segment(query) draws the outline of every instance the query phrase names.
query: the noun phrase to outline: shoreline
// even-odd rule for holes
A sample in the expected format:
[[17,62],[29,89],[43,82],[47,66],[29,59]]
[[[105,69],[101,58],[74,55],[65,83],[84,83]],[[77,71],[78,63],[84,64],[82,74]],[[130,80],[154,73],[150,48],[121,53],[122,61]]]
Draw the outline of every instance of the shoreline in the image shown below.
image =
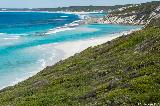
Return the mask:
[[[28,75],[27,75],[20,79],[18,78],[7,86],[1,87],[0,86],[0,90],[10,86],[14,86],[23,81],[28,79],[28,78],[32,77],[36,75],[43,70],[48,66],[52,66],[58,62],[65,59],[70,58],[68,57],[73,56],[77,53],[79,53],[86,49],[90,47],[92,47],[105,43],[123,35],[126,35],[132,33],[134,31],[139,30],[142,28],[138,28],[136,29],[132,29],[128,31],[125,31],[117,33],[111,34],[107,34],[101,37],[96,37],[82,40],[70,41],[65,42],[61,43],[54,43],[43,45],[44,47],[47,46],[53,47],[53,49],[57,51],[58,57],[53,58],[53,62],[52,60],[48,65],[45,61],[46,60],[41,61],[42,63],[42,68],[39,69]],[[92,12],[82,12],[78,13],[72,12],[66,13],[68,12],[62,12],[65,14],[74,14],[79,16],[80,20],[76,20],[71,23],[65,25],[61,27],[53,28],[55,29],[49,29],[46,33],[45,31],[45,35],[47,35],[55,33],[64,31],[73,29],[78,26],[85,24],[89,24],[90,22],[82,17],[80,16],[86,16]],[[41,11],[34,11],[37,12],[43,12]],[[56,13],[56,12],[52,12],[52,13]],[[57,12],[57,13],[61,13],[59,12]],[[29,12],[31,11],[26,11]],[[49,12],[44,12],[47,13]],[[31,12],[33,12],[32,10]],[[59,55],[60,54],[62,55]]]
[[133,32],[141,30],[141,28],[136,28],[138,29],[134,29],[127,31],[125,31],[113,34],[106,35],[102,37],[89,38],[89,39],[74,41],[70,41],[62,43],[56,44],[54,44],[54,48],[62,52],[63,52],[64,55],[62,60],[64,60],[70,57],[76,55],[74,54],[79,53],[88,48],[91,47],[97,46],[105,43],[112,40],[117,38],[123,35],[127,35],[133,33]]
[[[48,66],[51,66],[55,64],[59,61],[63,59],[64,57],[62,56],[65,56],[65,52],[63,50],[54,48],[54,45],[56,44],[45,44],[47,45],[43,45],[42,47],[46,47],[46,49],[48,45],[49,46],[53,48],[55,50],[56,50],[57,57],[51,57],[51,59],[53,58],[52,62],[51,60],[49,64],[44,60],[42,60],[38,61],[42,63],[41,64],[39,68],[37,69],[38,70],[32,69],[35,70],[35,71],[27,73],[24,73],[23,77],[22,78],[18,78],[18,77],[14,80],[8,84],[4,85],[5,86],[0,86],[0,90],[3,89],[4,89],[10,86],[14,86],[19,83],[23,81],[28,79],[28,78],[32,77],[42,70]],[[82,13],[86,15],[90,14],[90,12],[82,12],[78,14],[77,12],[77,14],[73,13],[70,13],[71,14],[77,15],[79,18],[79,19],[72,22],[68,24],[63,25],[65,26],[58,27],[51,29],[50,29],[46,32],[45,33],[44,31],[45,35],[49,35],[55,33],[64,31],[74,29],[74,28],[83,24],[84,20],[81,16]],[[42,11],[19,11],[22,12],[34,12],[43,13]],[[6,11],[9,12],[20,12],[18,11]],[[59,12],[50,12],[51,13],[61,13]],[[62,13],[65,14],[70,14],[66,12],[65,12]],[[40,33],[40,37],[41,36],[44,36],[42,32],[42,35]],[[49,12],[45,12],[45,13],[49,13]],[[77,51],[73,52],[73,53],[77,53],[75,52]]]
[[47,64],[38,70],[34,72],[28,76],[24,76],[26,77],[20,79],[9,85],[4,87],[0,87],[0,90],[4,89],[8,87],[17,85],[17,84],[26,80],[31,77],[35,76],[36,75],[40,72],[42,71],[48,66],[52,66],[58,62],[62,60],[64,60],[70,57],[75,55],[76,54],[81,52],[86,49],[90,47],[92,47],[100,45],[117,38],[123,35],[127,35],[135,31],[141,30],[141,28],[135,28],[137,29],[132,29],[128,31],[118,32],[120,33],[108,34],[101,37],[96,37],[83,40],[69,41],[61,43],[54,43],[43,45],[44,47],[47,46],[53,47],[53,49],[57,51],[58,54],[62,54],[58,57],[57,57],[48,65]]

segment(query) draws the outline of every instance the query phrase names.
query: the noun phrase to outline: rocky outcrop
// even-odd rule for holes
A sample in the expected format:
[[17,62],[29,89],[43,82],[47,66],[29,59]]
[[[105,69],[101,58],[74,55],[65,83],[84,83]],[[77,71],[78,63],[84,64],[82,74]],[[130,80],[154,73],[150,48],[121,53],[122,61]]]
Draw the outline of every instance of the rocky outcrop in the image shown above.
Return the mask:
[[120,15],[114,16],[110,15],[106,17],[105,18],[100,20],[99,22],[101,23],[114,24],[128,24],[139,25],[143,25],[147,22],[143,20],[143,16],[144,17],[143,15],[140,19],[135,19],[138,17],[135,15],[130,15],[126,16]]
[[[98,23],[113,24],[125,24],[140,25],[145,25],[149,23],[153,18],[157,18],[160,17],[160,6],[157,7],[157,8],[148,14],[140,11],[138,12],[135,11],[123,13],[123,15],[120,11],[120,14],[113,14],[111,13],[107,16],[102,19],[100,19],[99,18]],[[121,9],[118,10],[121,11]]]

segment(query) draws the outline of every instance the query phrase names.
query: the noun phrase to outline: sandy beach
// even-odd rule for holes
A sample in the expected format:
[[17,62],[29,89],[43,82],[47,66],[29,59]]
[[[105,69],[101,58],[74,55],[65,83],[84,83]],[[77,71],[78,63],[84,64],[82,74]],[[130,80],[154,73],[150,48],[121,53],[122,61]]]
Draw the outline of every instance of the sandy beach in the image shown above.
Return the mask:
[[[139,27],[135,26],[136,27],[130,26],[118,25],[96,24],[87,24],[91,22],[86,21],[82,22],[87,13],[82,12],[80,13],[74,13],[72,14],[77,14],[82,19],[80,20],[76,19],[75,15],[59,14],[58,13],[54,20],[58,21],[63,21],[58,19],[64,18],[69,20],[71,18],[75,19],[75,21],[67,23],[64,21],[64,26],[59,26],[53,27],[53,23],[48,26],[48,24],[44,27],[48,27],[52,26],[48,29],[42,29],[42,35],[48,35],[46,36],[38,36],[28,34],[28,29],[25,28],[26,32],[21,32],[23,36],[19,35],[11,35],[14,37],[10,37],[12,36],[6,32],[4,36],[1,36],[3,40],[3,42],[1,42],[1,46],[2,45],[6,44],[5,50],[4,48],[0,48],[1,49],[2,49],[0,52],[4,58],[1,59],[0,65],[2,69],[1,73],[0,78],[3,82],[0,83],[0,89],[2,89],[8,86],[13,86],[18,83],[27,79],[35,75],[39,72],[41,71],[48,66],[51,66],[55,64],[59,61],[63,60],[90,47],[96,46],[105,43],[114,39],[120,36],[129,34],[136,30],[140,30]],[[45,18],[50,20],[50,15],[52,14],[42,14],[42,18],[47,16],[47,18]],[[33,13],[26,13],[30,15],[32,15],[31,16],[35,14],[37,17],[37,12],[36,15],[33,11]],[[36,27],[37,28],[38,24],[35,28],[34,28],[29,29],[34,31]],[[25,14],[20,13],[16,13],[17,15],[22,14],[22,16]],[[17,29],[16,24],[15,26],[15,32]],[[48,20],[47,19],[44,23],[48,22]],[[5,29],[8,30],[14,30],[12,29]],[[6,14],[10,14],[12,13],[8,13]],[[6,45],[8,44],[9,46]]]
[[118,33],[107,35],[103,37],[92,38],[90,39],[75,41],[60,43],[56,44],[55,43],[53,47],[58,50],[62,52],[63,52],[64,55],[62,60],[63,60],[69,57],[75,55],[73,54],[79,53],[84,50],[88,48],[88,47],[92,47],[105,43],[123,35],[126,35],[132,33],[132,32],[140,30],[140,28],[138,29],[134,29],[129,31],[125,31],[120,33]]
[[[66,59],[71,56],[72,56],[77,53],[79,53],[84,50],[88,48],[88,47],[92,47],[105,43],[123,35],[126,35],[132,33],[134,31],[141,30],[141,28],[137,28],[139,29],[134,29],[129,31],[119,32],[121,33],[116,33],[108,35],[109,34],[102,36],[104,37],[96,37],[88,39],[81,40],[69,41],[61,43],[55,43],[47,44],[39,46],[37,46],[26,49],[27,51],[36,52],[34,51],[41,52],[42,58],[42,59],[38,61],[39,65],[39,68],[37,69],[33,69],[35,68],[29,67],[32,69],[23,70],[24,72],[20,74],[18,73],[14,76],[21,75],[21,77],[18,77],[10,83],[9,82],[8,86],[13,86],[18,83],[27,79],[35,75],[46,67],[49,66],[51,66],[58,62],[58,61]],[[42,52],[46,52],[50,53],[47,55],[51,56],[50,55],[52,56],[47,58],[49,59],[45,60],[44,56],[42,54],[45,54]],[[5,86],[1,86],[0,89],[2,89],[6,87],[6,84]],[[11,77],[10,75],[9,77]]]

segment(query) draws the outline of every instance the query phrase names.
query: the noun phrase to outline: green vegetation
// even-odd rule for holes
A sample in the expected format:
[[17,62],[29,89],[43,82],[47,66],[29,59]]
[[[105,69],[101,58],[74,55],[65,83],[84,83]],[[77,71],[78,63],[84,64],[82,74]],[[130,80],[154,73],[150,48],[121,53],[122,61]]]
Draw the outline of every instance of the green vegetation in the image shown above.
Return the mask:
[[116,39],[101,45],[91,48],[89,48],[84,51],[54,65],[55,66],[48,67],[36,75],[32,77],[27,80],[22,82],[15,86],[4,89],[0,91],[0,106],[53,106],[55,105],[60,106],[97,105],[104,105],[117,106],[121,105],[126,106],[131,106],[138,105],[138,103],[145,104],[156,103],[160,103],[160,27],[156,25],[156,28],[153,21],[152,25],[140,31],[134,32],[131,34],[126,36],[122,36]]
[[159,5],[160,7],[160,1],[154,1],[146,3],[145,3],[134,5],[128,5],[130,6],[127,5],[123,7],[127,7],[126,8],[120,11],[118,10],[116,10],[110,13],[113,15],[116,15],[116,17],[118,13],[119,15],[120,16],[125,16],[123,17],[128,16],[137,15],[136,20],[140,19],[141,18],[144,20],[148,20],[150,16],[150,15],[153,11],[157,13],[158,12],[159,14],[159,11],[155,11],[155,10]]
[[143,13],[151,13],[156,7],[160,5],[160,1],[155,1],[151,2],[145,3],[134,5],[131,6],[130,4],[129,6],[127,5],[123,7],[129,7],[127,8],[122,11],[116,11],[113,13],[118,14],[123,14],[127,12],[128,13],[134,11],[140,13],[140,12]]

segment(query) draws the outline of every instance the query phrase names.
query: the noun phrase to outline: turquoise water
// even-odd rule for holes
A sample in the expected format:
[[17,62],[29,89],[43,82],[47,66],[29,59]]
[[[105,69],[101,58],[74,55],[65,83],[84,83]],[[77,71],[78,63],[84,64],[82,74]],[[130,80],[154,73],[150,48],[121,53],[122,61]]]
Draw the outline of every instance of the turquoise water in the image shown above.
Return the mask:
[[[0,88],[3,88],[9,85],[12,85],[29,77],[46,67],[46,66],[54,64],[57,61],[63,58],[63,53],[55,49],[53,45],[49,45],[52,44],[63,43],[63,42],[80,40],[105,36],[115,33],[126,31],[140,27],[138,26],[114,25],[104,24],[98,24],[84,25],[73,27],[72,25],[74,21],[79,20],[79,18],[77,15],[60,13],[37,13],[32,12],[28,13],[9,12],[7,13],[0,13]],[[45,35],[46,36],[40,36]]]

